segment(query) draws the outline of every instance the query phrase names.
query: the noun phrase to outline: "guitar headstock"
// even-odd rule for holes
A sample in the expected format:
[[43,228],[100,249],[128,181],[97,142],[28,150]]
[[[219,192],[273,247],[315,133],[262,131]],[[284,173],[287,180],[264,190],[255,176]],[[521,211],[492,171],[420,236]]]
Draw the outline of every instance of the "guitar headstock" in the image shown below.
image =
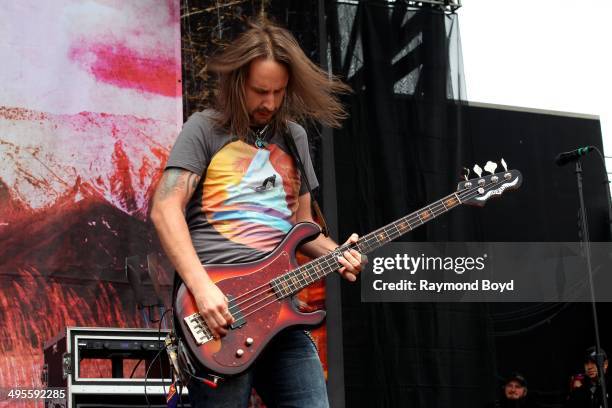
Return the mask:
[[484,166],[484,170],[491,174],[483,175],[481,166],[475,165],[473,169],[478,177],[469,179],[469,169],[464,169],[468,171],[464,176],[466,180],[458,183],[457,194],[462,203],[482,207],[491,198],[501,195],[507,190],[513,190],[519,188],[522,182],[522,174],[517,170],[508,170],[503,157],[500,161],[505,171],[494,173],[497,168],[497,164],[490,161]]

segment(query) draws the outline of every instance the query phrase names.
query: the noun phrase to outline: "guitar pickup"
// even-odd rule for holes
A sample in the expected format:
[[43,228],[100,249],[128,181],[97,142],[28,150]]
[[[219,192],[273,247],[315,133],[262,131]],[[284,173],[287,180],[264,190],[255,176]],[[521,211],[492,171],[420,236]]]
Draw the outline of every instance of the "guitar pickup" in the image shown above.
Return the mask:
[[227,294],[228,302],[228,308],[231,314],[234,319],[234,321],[230,326],[231,329],[237,329],[241,327],[247,323],[240,309],[236,305],[233,296]]
[[184,318],[184,320],[188,327],[190,332],[198,346],[204,344],[213,339],[212,333],[199,313],[195,313]]

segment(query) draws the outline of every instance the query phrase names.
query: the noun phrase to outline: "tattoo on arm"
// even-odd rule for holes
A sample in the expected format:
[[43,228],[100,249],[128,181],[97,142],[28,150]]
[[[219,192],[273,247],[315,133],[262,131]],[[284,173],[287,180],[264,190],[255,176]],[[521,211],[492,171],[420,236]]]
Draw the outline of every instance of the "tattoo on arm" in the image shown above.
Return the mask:
[[165,170],[156,193],[157,198],[161,200],[165,199],[175,193],[183,193],[186,202],[195,190],[201,177],[196,174],[186,170],[174,168]]

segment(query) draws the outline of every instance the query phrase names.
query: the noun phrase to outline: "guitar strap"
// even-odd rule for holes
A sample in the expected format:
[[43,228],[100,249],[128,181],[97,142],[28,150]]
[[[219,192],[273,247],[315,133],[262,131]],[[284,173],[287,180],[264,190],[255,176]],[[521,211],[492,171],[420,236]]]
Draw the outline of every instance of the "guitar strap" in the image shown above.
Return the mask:
[[316,217],[320,223],[322,232],[325,237],[329,237],[329,232],[325,218],[314,196],[303,164],[298,151],[293,137],[288,130],[284,130],[284,138],[285,142],[289,149],[294,159],[297,164],[301,179],[304,181],[310,194],[311,201],[311,205],[314,210]]

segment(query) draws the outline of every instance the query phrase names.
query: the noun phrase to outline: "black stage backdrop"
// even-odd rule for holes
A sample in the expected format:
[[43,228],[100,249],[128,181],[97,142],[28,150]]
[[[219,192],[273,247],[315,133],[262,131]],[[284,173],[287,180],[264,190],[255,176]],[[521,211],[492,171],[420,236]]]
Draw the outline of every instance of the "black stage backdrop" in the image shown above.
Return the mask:
[[[576,221],[578,201],[572,166],[557,168],[552,162],[557,153],[590,143],[602,147],[598,120],[480,106],[466,106],[457,15],[446,15],[434,9],[410,10],[400,2],[368,1],[352,2],[254,1],[232,2],[212,7],[209,0],[182,1],[185,118],[210,100],[211,79],[205,71],[206,59],[220,42],[228,41],[244,25],[242,18],[264,12],[293,31],[309,57],[326,65],[352,85],[354,93],[345,99],[351,115],[343,129],[333,132],[334,143],[325,151],[324,143],[313,128],[309,135],[323,188],[335,192],[321,197],[329,209],[334,201],[338,210],[327,214],[342,240],[352,232],[363,234],[454,191],[463,167],[504,157],[511,167],[519,169],[525,177],[521,189],[489,203],[484,209],[460,208],[407,235],[405,241],[578,241]],[[342,283],[342,347],[333,349],[344,355],[345,400],[332,395],[333,406],[362,407],[482,407],[497,395],[499,378],[511,370],[520,370],[529,378],[530,394],[549,406],[560,406],[566,393],[568,376],[579,369],[582,351],[593,342],[589,304],[365,304],[360,301],[359,286]],[[585,186],[592,240],[606,240],[604,175],[594,155],[585,160]],[[611,331],[602,324],[602,345],[612,344]],[[607,304],[599,304],[601,322],[612,312]],[[330,355],[330,377],[341,369],[332,364],[343,359]],[[325,167],[325,153],[332,158]]]
[[[473,140],[463,134],[462,121],[464,109],[461,103],[447,101],[463,97],[463,83],[456,15],[447,15],[435,10],[409,10],[404,7],[387,8],[376,2],[360,2],[358,6],[340,5],[328,7],[328,24],[332,47],[331,54],[334,72],[348,79],[356,93],[346,99],[351,116],[344,129],[334,132],[335,165],[337,185],[339,236],[344,237],[354,231],[363,234],[419,208],[454,191],[462,166],[469,163]],[[494,349],[487,304],[425,304],[361,303],[359,285],[342,285],[342,292],[346,403],[348,407],[368,406],[387,407],[405,406],[436,407],[477,406],[492,398],[495,387]],[[460,216],[442,218],[405,236],[404,240],[451,241],[480,240],[478,215],[463,211]]]
[[[601,149],[601,134],[599,121],[592,118],[541,112],[514,111],[498,107],[472,106],[465,110],[464,124],[473,141],[473,156],[480,159],[502,152],[511,164],[522,171],[525,180],[520,190],[506,196],[500,202],[491,202],[480,215],[483,241],[563,242],[580,240],[577,214],[579,206],[574,163],[559,168],[554,163],[555,154],[585,145],[595,145]],[[540,406],[561,406],[567,395],[570,375],[580,372],[584,350],[595,343],[591,306],[587,303],[519,303],[513,304],[490,304],[491,336],[495,339],[497,368],[499,376],[514,370],[522,372],[529,380],[530,394]],[[583,159],[585,200],[587,205],[591,241],[609,241],[610,235],[607,219],[607,204],[604,168],[598,156],[594,153]],[[598,303],[598,309],[602,347],[609,350],[612,345],[612,331],[608,323],[612,310],[611,303]]]
[[[326,8],[333,72],[346,78],[356,92],[345,99],[352,115],[342,130],[333,132],[339,237],[346,237],[353,231],[363,234],[419,208],[455,190],[462,167],[502,158],[525,175],[522,188],[481,209],[461,208],[407,235],[404,241],[577,241],[577,192],[572,166],[560,169],[553,164],[556,153],[589,144],[602,147],[598,120],[499,108],[468,106],[460,101],[464,96],[456,15],[446,15],[434,10],[411,11],[402,6],[385,7],[379,2],[361,2],[357,5],[333,4]],[[528,376],[533,395],[542,403],[560,406],[567,391],[568,376],[577,370],[583,350],[593,342],[589,305],[553,304],[503,304],[361,303],[359,286],[342,284],[342,307],[346,406],[477,407],[492,401],[499,389],[498,378],[512,370],[520,370]],[[605,217],[606,195],[601,164],[595,155],[585,161],[585,187],[592,241],[609,239]],[[609,315],[609,307],[600,304],[600,320]],[[602,332],[605,347],[609,329]]]

